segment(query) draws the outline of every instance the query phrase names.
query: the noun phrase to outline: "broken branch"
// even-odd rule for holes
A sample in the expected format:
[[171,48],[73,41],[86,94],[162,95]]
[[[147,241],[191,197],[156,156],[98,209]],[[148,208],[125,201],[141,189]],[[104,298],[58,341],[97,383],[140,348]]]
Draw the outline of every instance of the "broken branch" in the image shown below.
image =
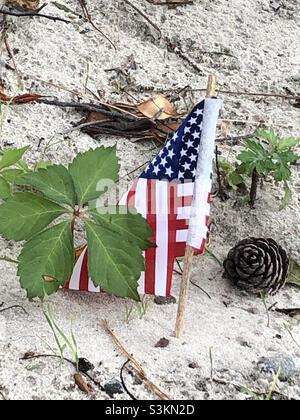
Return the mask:
[[130,362],[134,370],[145,384],[147,388],[155,394],[162,400],[171,400],[172,398],[163,390],[158,386],[148,379],[145,371],[139,362],[135,358],[125,347],[117,337],[114,332],[110,327],[107,320],[103,320],[102,323],[103,326],[107,332],[112,338],[114,342],[119,349],[125,356]]

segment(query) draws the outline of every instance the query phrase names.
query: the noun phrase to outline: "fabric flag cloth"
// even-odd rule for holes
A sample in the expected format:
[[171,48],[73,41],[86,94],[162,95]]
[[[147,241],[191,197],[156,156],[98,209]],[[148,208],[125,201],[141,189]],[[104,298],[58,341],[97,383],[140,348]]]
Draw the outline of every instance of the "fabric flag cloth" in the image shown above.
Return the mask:
[[[175,258],[184,256],[186,245],[190,245],[195,248],[195,253],[200,254],[204,252],[207,238],[210,208],[212,180],[212,168],[217,120],[222,101],[217,98],[207,98],[198,104],[187,117],[178,129],[127,192],[120,201],[120,205],[126,205],[134,207],[148,222],[152,229],[152,241],[158,246],[145,251],[145,271],[141,275],[139,282],[139,293],[161,296],[171,296],[172,276]],[[73,274],[66,288],[73,290],[100,292],[100,288],[96,288],[88,275],[87,262],[87,247],[76,262]]]

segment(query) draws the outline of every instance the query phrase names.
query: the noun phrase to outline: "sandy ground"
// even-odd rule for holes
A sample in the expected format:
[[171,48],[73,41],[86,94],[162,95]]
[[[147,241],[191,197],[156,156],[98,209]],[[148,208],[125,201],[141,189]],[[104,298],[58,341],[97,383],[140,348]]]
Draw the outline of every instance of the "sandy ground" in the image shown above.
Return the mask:
[[[63,99],[75,99],[72,94],[41,82],[47,81],[84,94],[86,81],[93,92],[98,90],[105,100],[131,100],[125,95],[117,95],[116,84],[125,82],[115,73],[104,70],[128,65],[129,57],[134,58],[135,66],[127,71],[132,93],[141,100],[151,96],[151,90],[179,89],[188,85],[194,88],[205,88],[208,73],[216,73],[224,90],[272,92],[286,94],[299,92],[299,48],[300,26],[299,1],[239,0],[195,0],[193,5],[172,10],[142,1],[133,0],[161,29],[162,36],[141,17],[122,1],[88,0],[92,16],[117,47],[117,51],[97,32],[86,23],[67,25],[39,19],[10,19],[9,40],[26,91],[36,91]],[[236,289],[222,277],[222,270],[212,257],[205,255],[196,260],[192,279],[209,293],[211,299],[192,285],[185,336],[178,340],[173,335],[177,305],[157,306],[151,301],[146,315],[140,320],[136,309],[130,322],[126,323],[126,301],[103,295],[62,292],[51,298],[55,317],[67,333],[72,323],[81,355],[95,364],[93,375],[103,385],[118,376],[124,360],[101,325],[101,318],[107,318],[119,337],[141,362],[151,378],[177,399],[247,399],[249,395],[237,389],[239,384],[262,393],[269,388],[272,376],[258,372],[257,361],[264,356],[287,352],[300,367],[300,334],[298,321],[271,311],[269,328],[263,302]],[[17,309],[0,314],[0,398],[15,399],[109,399],[108,395],[96,388],[89,397],[74,387],[72,367],[50,358],[24,362],[19,359],[27,352],[49,353],[49,346],[56,348],[54,340],[43,316],[40,302],[28,302],[19,285],[14,266],[1,261],[0,299],[6,306],[22,305],[27,313]],[[39,105],[28,105],[20,107],[1,107],[1,145],[32,145],[27,157],[29,164],[43,158],[67,164],[76,153],[101,144],[110,145],[117,143],[124,176],[153,155],[153,143],[134,144],[124,139],[103,136],[99,142],[82,133],[73,132],[67,142],[62,134],[82,117],[75,112]],[[278,211],[281,190],[271,186],[264,187],[255,210],[235,204],[234,197],[225,203],[215,200],[212,207],[213,227],[211,248],[221,260],[237,241],[250,235],[271,237],[279,241],[296,260],[300,262],[299,234],[300,228],[299,173],[295,173],[295,193],[291,205],[283,212]],[[222,117],[226,122],[231,135],[252,133],[259,120],[274,126],[284,135],[299,135],[299,110],[286,100],[267,98],[222,95],[224,102]],[[300,307],[300,291],[287,286],[277,297],[268,299],[268,306],[277,301],[280,308]],[[1,58],[1,78],[10,94],[21,92],[15,72],[5,68],[5,63],[13,64],[3,51]],[[291,381],[279,385],[280,391],[293,398],[300,398],[300,378],[297,372]],[[126,380],[131,392],[139,399],[150,399],[155,397],[128,374]],[[167,38],[178,47],[198,66],[199,70],[166,48]],[[16,257],[19,250],[13,243],[0,240],[1,255]],[[162,336],[170,339],[170,345],[163,349],[153,347]],[[68,17],[66,13],[49,4],[47,13]],[[70,9],[81,12],[75,0],[62,0]],[[201,99],[201,92],[187,98],[189,105]],[[173,295],[178,296],[180,279],[175,276]],[[291,323],[294,341],[285,328],[285,323]],[[209,380],[211,372],[210,351],[212,356],[214,381]],[[182,100],[178,105],[179,109],[187,110]],[[124,392],[115,398],[129,398]]]

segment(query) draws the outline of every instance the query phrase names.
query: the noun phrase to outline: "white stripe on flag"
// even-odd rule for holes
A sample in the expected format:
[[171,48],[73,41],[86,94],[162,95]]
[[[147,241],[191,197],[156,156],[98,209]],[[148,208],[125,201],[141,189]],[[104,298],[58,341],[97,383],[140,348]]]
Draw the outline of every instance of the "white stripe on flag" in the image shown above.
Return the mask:
[[157,181],[156,186],[156,242],[157,246],[156,251],[155,280],[155,296],[165,296],[167,288],[168,260],[168,199],[169,183],[165,181]]
[[[143,178],[139,178],[137,182],[136,188],[135,197],[134,207],[136,208],[137,212],[141,214],[144,218],[147,218],[147,209],[148,205],[147,200],[148,195],[147,192],[148,188],[147,186],[148,180]],[[139,285],[138,292],[141,294],[145,294],[145,272],[142,272],[139,281]]]
[[184,229],[186,230],[177,230],[176,233],[176,242],[185,242],[187,241],[188,233],[188,229]]
[[177,193],[178,197],[180,197],[193,196],[194,188],[194,183],[192,182],[188,182],[186,183],[182,183],[178,184],[177,189]]
[[85,248],[83,252],[82,252],[75,265],[69,284],[69,289],[72,290],[79,290],[80,288],[80,284],[81,272],[82,268],[83,260],[87,251],[87,248]]
[[177,210],[177,220],[189,219],[190,217],[191,211],[191,207],[178,207]]
[[100,288],[101,287],[95,287],[95,286],[92,280],[90,279],[92,278],[89,278],[88,285],[88,291],[90,292],[99,293],[101,291]]
[[127,200],[130,190],[128,190],[122,197],[120,200],[119,205],[123,206],[121,205],[126,206],[127,204]]
[[209,215],[207,209],[208,191],[210,191],[211,185],[211,176],[215,142],[217,121],[220,108],[222,103],[221,100],[214,98],[207,98],[205,101],[201,139],[200,143],[196,177],[190,221],[190,225],[187,244],[197,249],[200,249],[203,241],[206,237],[207,229],[205,225],[205,217]]

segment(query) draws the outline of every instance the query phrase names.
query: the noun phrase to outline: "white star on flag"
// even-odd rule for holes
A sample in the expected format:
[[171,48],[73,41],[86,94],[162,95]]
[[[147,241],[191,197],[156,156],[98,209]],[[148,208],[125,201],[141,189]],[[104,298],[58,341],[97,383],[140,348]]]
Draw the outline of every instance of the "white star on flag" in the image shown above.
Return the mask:
[[174,159],[173,158],[175,154],[173,150],[171,149],[168,154],[168,156],[170,159]]
[[190,169],[191,164],[190,166],[190,164],[186,162],[183,166],[186,172],[188,169]]
[[193,118],[193,116],[189,121],[189,123],[191,126],[197,124],[197,118]]
[[189,139],[186,144],[188,149],[194,147],[194,142]]
[[159,167],[157,166],[155,166],[153,170],[153,171],[157,176],[160,171]]
[[166,175],[170,177],[172,176],[173,172],[171,166],[170,168],[166,168]]
[[192,134],[192,135],[194,139],[195,140],[200,138],[200,132],[197,132],[197,131]]

